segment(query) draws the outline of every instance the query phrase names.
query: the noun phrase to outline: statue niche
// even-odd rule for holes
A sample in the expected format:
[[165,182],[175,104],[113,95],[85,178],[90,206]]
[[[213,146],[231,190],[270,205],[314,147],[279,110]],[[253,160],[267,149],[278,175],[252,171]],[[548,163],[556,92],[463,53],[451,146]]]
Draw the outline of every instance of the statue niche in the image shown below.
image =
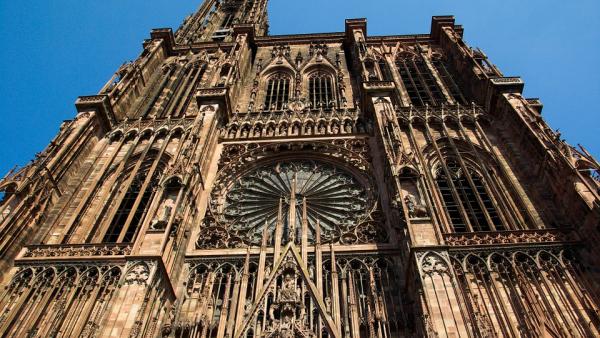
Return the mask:
[[427,209],[423,202],[422,198],[419,192],[418,183],[418,174],[412,168],[404,167],[400,173],[400,181],[401,197],[410,219],[423,218],[428,217]]
[[306,315],[306,309],[302,300],[301,291],[302,285],[297,285],[298,281],[298,266],[288,256],[288,261],[284,263],[283,270],[281,273],[281,284],[277,287],[278,296],[268,310],[270,322],[266,329],[261,336],[268,338],[311,338],[316,337],[312,330],[307,328]]
[[167,183],[166,185],[155,213],[155,215],[150,225],[150,230],[164,230],[167,226],[176,206],[176,202],[178,194],[181,188],[180,182],[176,179],[174,179]]

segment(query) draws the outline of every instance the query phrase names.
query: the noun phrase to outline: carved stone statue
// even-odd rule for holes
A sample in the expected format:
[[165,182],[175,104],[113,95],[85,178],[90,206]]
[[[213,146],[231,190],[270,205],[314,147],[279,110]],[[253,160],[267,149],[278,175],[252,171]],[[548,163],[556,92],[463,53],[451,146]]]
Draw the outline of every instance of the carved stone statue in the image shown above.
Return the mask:
[[409,217],[412,218],[416,218],[427,217],[428,214],[425,206],[419,203],[419,202],[415,196],[411,194],[408,194],[405,198],[404,200],[406,204],[408,211]]
[[296,301],[296,295],[297,297],[296,289],[294,284],[294,280],[291,274],[287,274],[285,278],[281,291],[280,296],[280,302],[292,302]]
[[157,213],[156,218],[152,222],[150,226],[151,230],[160,230],[165,228],[172,214],[173,208],[175,207],[175,203],[174,199],[169,195],[163,202]]

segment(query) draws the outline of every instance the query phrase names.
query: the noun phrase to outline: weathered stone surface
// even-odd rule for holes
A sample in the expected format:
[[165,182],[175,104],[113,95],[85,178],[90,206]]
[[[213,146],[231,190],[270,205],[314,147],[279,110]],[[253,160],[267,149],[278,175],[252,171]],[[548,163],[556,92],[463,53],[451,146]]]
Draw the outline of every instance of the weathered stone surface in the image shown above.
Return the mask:
[[0,336],[21,337],[598,337],[599,256],[594,245],[599,242],[599,164],[584,150],[571,147],[542,120],[540,100],[522,98],[523,80],[504,77],[481,51],[469,48],[462,40],[463,29],[450,17],[433,17],[431,34],[370,37],[364,19],[347,19],[345,33],[267,36],[266,0],[208,0],[176,30],[154,29],[138,59],[122,66],[98,94],[77,99],[78,116],[64,124],[55,139],[29,165],[6,175],[0,182],[4,197],[0,205]]

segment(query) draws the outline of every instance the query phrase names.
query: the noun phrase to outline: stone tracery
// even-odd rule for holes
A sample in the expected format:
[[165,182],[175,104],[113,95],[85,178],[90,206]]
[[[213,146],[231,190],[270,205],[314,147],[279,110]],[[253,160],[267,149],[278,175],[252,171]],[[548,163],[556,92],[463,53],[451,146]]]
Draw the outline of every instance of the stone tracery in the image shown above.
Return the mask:
[[316,160],[281,160],[263,165],[221,183],[221,190],[215,191],[211,203],[211,219],[198,241],[198,247],[208,247],[217,243],[230,246],[249,245],[260,245],[261,239],[266,233],[272,242],[277,227],[281,225],[283,236],[289,240],[301,242],[303,227],[307,227],[306,240],[314,244],[317,227],[320,227],[320,240],[324,242],[363,243],[385,240],[378,217],[374,211],[376,206],[373,191],[344,169],[339,166]]
[[[98,94],[77,99],[78,116],[62,125],[59,135],[31,164],[0,179],[0,255],[0,280],[6,287],[0,295],[0,335],[40,337],[96,336],[237,338],[298,337],[332,338],[597,336],[600,319],[594,269],[583,269],[599,259],[593,250],[578,250],[598,238],[598,163],[584,148],[573,149],[542,121],[540,100],[523,98],[521,79],[502,76],[481,51],[469,48],[462,40],[462,28],[450,17],[433,17],[430,35],[369,37],[365,19],[348,19],[343,33],[272,36],[267,35],[266,0],[209,0],[173,34],[170,29],[154,29],[139,58],[122,66]],[[445,211],[450,206],[465,209],[458,218]],[[108,227],[112,235],[101,243]]]

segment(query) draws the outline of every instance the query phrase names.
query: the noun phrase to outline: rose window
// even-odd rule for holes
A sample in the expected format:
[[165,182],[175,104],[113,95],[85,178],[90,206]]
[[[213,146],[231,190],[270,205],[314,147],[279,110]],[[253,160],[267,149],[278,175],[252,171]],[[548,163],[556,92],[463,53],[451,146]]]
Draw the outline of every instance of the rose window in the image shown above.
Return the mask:
[[368,215],[372,203],[369,191],[359,182],[357,178],[344,169],[320,161],[299,160],[273,163],[253,169],[234,180],[222,191],[215,194],[212,205],[219,224],[240,241],[259,246],[265,226],[272,240],[277,222],[281,224],[283,238],[289,240],[300,239],[302,228],[306,223],[308,241],[314,242],[318,226],[321,240],[325,242],[338,238],[363,221]]

